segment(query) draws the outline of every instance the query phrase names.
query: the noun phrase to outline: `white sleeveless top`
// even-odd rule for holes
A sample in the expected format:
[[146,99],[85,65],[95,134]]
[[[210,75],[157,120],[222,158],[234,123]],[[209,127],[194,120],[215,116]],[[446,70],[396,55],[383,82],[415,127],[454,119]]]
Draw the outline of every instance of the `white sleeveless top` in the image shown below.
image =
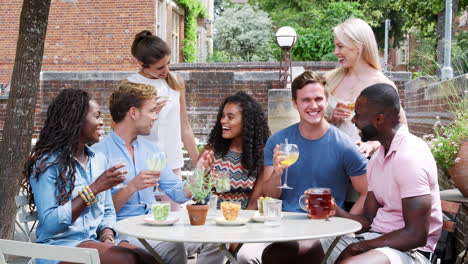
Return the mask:
[[166,153],[168,167],[172,169],[178,169],[184,166],[182,148],[183,147],[181,135],[180,108],[180,92],[170,88],[165,79],[150,79],[145,77],[138,73],[136,73],[127,78],[130,82],[146,84],[152,85],[156,88],[158,96],[169,96],[169,100],[165,106],[161,110],[149,136],[141,136],[156,143],[160,149]]

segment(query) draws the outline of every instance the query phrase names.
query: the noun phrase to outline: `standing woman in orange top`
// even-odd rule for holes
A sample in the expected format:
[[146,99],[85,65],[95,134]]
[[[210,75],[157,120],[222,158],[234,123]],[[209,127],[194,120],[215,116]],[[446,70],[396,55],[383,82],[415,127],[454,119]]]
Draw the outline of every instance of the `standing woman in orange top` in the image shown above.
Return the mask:
[[[361,142],[357,129],[351,121],[351,119],[354,114],[354,103],[361,91],[368,86],[378,83],[387,83],[396,88],[395,84],[384,75],[381,69],[377,45],[374,34],[370,26],[364,21],[360,19],[352,18],[336,26],[334,29],[335,41],[335,49],[334,54],[338,57],[339,67],[332,71],[325,74],[327,82],[327,89],[330,94],[327,112],[328,121],[333,124],[348,135],[355,141],[360,151],[367,156],[370,156],[380,145],[377,141]],[[406,119],[403,108],[400,113],[400,119],[406,124]]]

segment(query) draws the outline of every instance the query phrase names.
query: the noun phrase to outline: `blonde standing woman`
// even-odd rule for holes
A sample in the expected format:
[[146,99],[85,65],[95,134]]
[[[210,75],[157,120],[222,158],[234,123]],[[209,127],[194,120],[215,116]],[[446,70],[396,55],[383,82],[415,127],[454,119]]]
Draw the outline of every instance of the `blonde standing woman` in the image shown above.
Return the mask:
[[[327,89],[330,94],[327,115],[329,121],[349,136],[355,141],[358,146],[360,152],[369,157],[380,145],[377,141],[361,142],[357,129],[351,121],[351,119],[354,114],[354,103],[360,93],[364,88],[377,83],[386,83],[391,85],[396,89],[395,84],[384,75],[381,69],[377,45],[374,34],[370,26],[364,21],[360,19],[352,18],[336,26],[334,29],[335,41],[334,39],[335,49],[334,54],[338,57],[339,67],[325,75],[327,82]],[[400,120],[406,123],[405,115],[403,110],[400,111]]]
[[[165,105],[162,109],[148,139],[156,142],[161,150],[166,153],[167,159],[167,164],[180,179],[181,177],[181,169],[184,165],[182,147],[185,146],[194,165],[198,158],[198,152],[192,129],[190,125],[186,108],[185,83],[182,77],[170,72],[169,67],[171,56],[171,51],[167,44],[160,38],[154,35],[149,31],[145,30],[136,35],[131,48],[131,53],[137,60],[141,67],[140,71],[128,77],[128,81],[136,83],[140,83],[152,85],[157,89],[158,95],[167,100]],[[176,203],[172,203],[172,210],[177,210],[180,206]],[[170,198],[163,197],[163,201]]]

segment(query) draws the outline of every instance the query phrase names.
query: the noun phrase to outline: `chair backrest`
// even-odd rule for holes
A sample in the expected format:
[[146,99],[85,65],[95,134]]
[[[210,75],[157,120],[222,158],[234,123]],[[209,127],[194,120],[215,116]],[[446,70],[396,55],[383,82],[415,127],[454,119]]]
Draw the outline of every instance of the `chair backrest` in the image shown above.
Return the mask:
[[437,263],[439,260],[441,264],[450,263],[454,263],[456,257],[455,253],[454,240],[454,233],[456,226],[456,222],[459,210],[461,205],[458,203],[442,200],[441,203],[443,214],[443,225],[441,237],[440,237],[435,250],[432,258],[430,263]]
[[[16,224],[18,227],[22,232],[24,234],[28,241],[32,242],[31,234],[34,227],[38,219],[38,215],[36,211],[35,211],[31,213],[29,210],[29,196],[19,194],[21,195],[16,196],[15,199],[17,210],[17,215]],[[31,226],[28,224],[31,223]]]
[[460,209],[461,204],[453,202],[442,200],[441,202],[442,208],[443,214],[444,212],[443,226],[443,230],[452,233],[455,231],[456,218]]
[[0,239],[0,264],[6,264],[5,254],[18,256],[39,258],[79,263],[90,264],[99,264],[100,262],[98,251],[96,249],[71,247],[57,246],[16,241]]

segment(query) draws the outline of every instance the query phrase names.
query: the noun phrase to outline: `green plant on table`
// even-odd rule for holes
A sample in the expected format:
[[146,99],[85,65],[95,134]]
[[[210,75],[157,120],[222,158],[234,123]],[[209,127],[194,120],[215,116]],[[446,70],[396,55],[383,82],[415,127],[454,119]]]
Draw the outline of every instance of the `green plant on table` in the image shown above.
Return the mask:
[[449,101],[450,111],[453,117],[453,122],[448,125],[442,125],[438,116],[437,121],[434,125],[434,134],[422,136],[423,138],[428,144],[439,168],[443,168],[448,169],[461,159],[457,155],[461,144],[468,139],[468,99],[459,99],[459,101]]
[[213,186],[214,182],[214,176],[210,169],[195,169],[193,175],[187,179],[187,188],[192,194],[192,200],[198,205],[203,205],[207,204],[211,190]]

